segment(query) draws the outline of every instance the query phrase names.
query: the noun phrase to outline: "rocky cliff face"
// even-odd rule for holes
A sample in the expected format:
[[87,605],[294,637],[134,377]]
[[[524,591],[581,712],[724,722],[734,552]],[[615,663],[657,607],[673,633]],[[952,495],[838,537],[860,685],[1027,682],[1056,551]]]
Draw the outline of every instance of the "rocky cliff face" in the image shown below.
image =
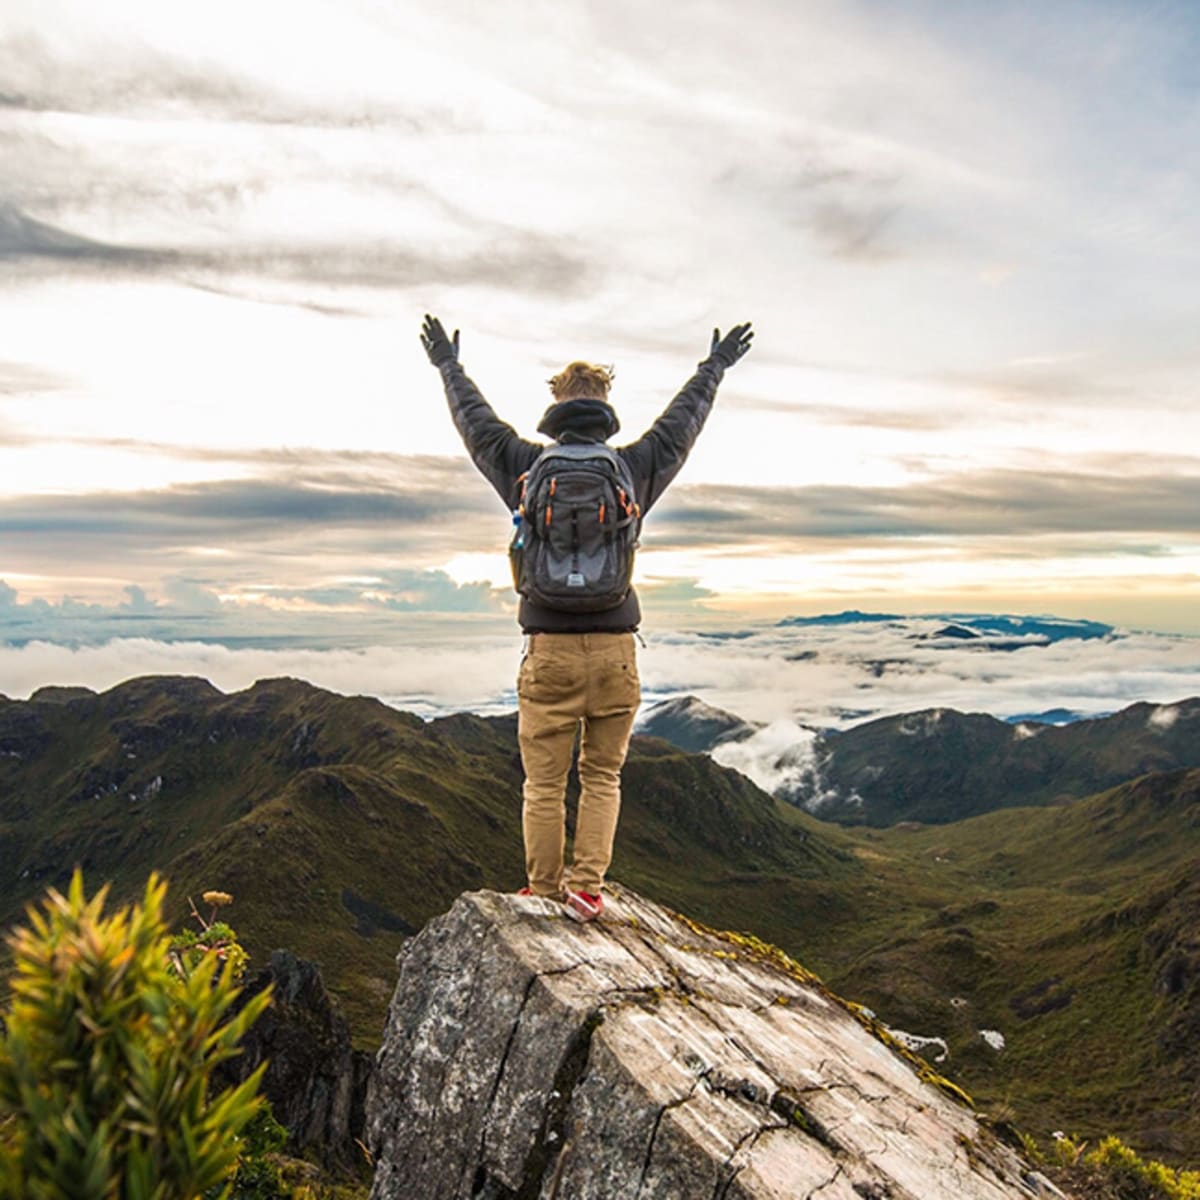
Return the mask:
[[265,1060],[268,1065],[260,1088],[270,1103],[274,1117],[289,1130],[289,1145],[294,1151],[314,1153],[327,1162],[356,1162],[360,1156],[356,1144],[363,1134],[363,1107],[371,1061],[365,1052],[353,1050],[347,1022],[328,992],[316,966],[282,950],[275,950],[268,965],[246,984],[236,1008],[269,985],[275,988],[272,1003],[242,1040],[242,1054],[220,1065],[216,1078],[221,1087],[244,1080]]
[[406,945],[367,1107],[368,1137],[377,1165],[372,1200],[639,1200],[750,1200],[820,1196],[824,1200],[989,1200],[1036,1195],[1045,1185],[919,1062],[882,1043],[865,1021],[779,952],[750,938],[715,934],[619,888],[601,922],[576,926],[553,902],[484,892],[466,894]]

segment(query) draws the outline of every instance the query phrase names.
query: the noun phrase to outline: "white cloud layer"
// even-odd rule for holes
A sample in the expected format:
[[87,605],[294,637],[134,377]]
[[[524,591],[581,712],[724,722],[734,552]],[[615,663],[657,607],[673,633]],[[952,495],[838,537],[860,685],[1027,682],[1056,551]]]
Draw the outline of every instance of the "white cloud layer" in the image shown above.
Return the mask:
[[103,691],[128,678],[144,675],[193,675],[207,679],[224,692],[240,691],[262,678],[291,676],[341,694],[375,696],[398,708],[427,716],[462,710],[504,711],[515,707],[515,677],[520,655],[520,644],[512,638],[461,638],[450,644],[435,641],[409,646],[369,646],[357,649],[239,648],[192,642],[165,643],[141,638],[117,639],[100,645],[75,647],[36,641],[17,647],[0,645],[0,691],[12,698],[25,698],[38,687],[50,684],[77,685]]
[[[1155,720],[1169,722],[1172,702],[1200,693],[1200,639],[1126,632],[1086,639],[1076,637],[1006,649],[987,649],[986,644],[935,636],[946,621],[926,618],[821,627],[748,627],[728,637],[683,633],[651,635],[640,656],[645,702],[688,693],[768,728],[742,750],[731,746],[722,751],[732,766],[783,773],[808,769],[802,753],[789,760],[785,751],[812,741],[798,726],[843,728],[875,716],[932,708],[988,712],[1003,718],[1062,709],[1088,716],[1108,712],[1142,699],[1162,705]],[[292,675],[337,692],[377,696],[398,707],[426,715],[462,710],[496,713],[515,709],[514,683],[522,643],[501,621],[448,618],[440,623],[396,624],[387,643],[347,649],[310,649],[287,643],[239,647],[135,638],[77,647],[34,641],[20,646],[0,644],[0,693],[23,699],[43,684],[84,685],[100,690],[140,674],[195,674],[227,691],[241,689],[261,677]]]
[[1200,639],[1128,631],[1089,640],[1073,638],[1014,649],[987,649],[984,645],[929,638],[946,622],[914,618],[892,623],[760,630],[737,640],[718,640],[702,635],[673,635],[657,641],[647,653],[648,673],[659,690],[695,694],[750,721],[771,722],[784,718],[816,726],[842,727],[875,716],[938,707],[987,712],[1006,718],[1061,708],[1089,715],[1112,711],[1140,699],[1164,703],[1200,693]]

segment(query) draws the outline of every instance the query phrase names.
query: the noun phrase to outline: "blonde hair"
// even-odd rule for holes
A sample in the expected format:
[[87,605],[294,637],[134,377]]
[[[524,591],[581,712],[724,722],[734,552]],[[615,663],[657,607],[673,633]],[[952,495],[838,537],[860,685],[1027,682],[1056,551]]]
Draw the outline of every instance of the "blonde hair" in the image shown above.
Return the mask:
[[595,398],[606,399],[614,376],[613,368],[581,361],[576,361],[567,365],[563,370],[548,381],[550,389],[556,401],[561,401],[576,398]]

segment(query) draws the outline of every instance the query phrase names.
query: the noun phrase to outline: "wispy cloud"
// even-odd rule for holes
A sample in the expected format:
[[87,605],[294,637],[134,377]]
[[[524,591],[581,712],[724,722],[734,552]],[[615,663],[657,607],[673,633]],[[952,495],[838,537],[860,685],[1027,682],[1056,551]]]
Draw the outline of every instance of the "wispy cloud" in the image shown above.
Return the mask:
[[372,644],[396,635],[396,621],[407,614],[424,614],[432,618],[448,614],[471,614],[512,619],[512,601],[485,582],[456,582],[443,571],[390,567],[370,576],[347,578],[324,574],[306,585],[266,585],[250,582],[235,595],[225,594],[205,576],[168,576],[151,596],[139,585],[125,585],[125,599],[117,603],[90,602],[67,596],[57,600],[23,599],[17,589],[0,579],[0,643],[19,645],[40,641],[81,646],[102,644],[114,638],[140,638],[161,641],[199,640],[230,645],[285,645],[316,649]]
[[289,587],[312,574],[316,562],[322,574],[375,573],[388,562],[432,566],[458,553],[475,552],[488,543],[496,550],[495,529],[504,530],[504,512],[462,463],[448,463],[443,468],[415,467],[389,488],[330,475],[305,481],[242,480],[177,486],[168,489],[118,493],[89,493],[0,499],[0,534],[26,544],[22,560],[46,575],[62,574],[70,562],[89,575],[111,575],[111,562],[123,563],[128,574],[152,584],[165,574],[190,571],[202,561],[216,586],[230,588],[253,580]]
[[777,149],[779,160],[766,162],[759,160],[739,162],[724,169],[715,180],[719,189],[739,198],[766,206],[783,226],[806,231],[824,251],[837,258],[867,263],[888,261],[905,251],[905,238],[896,231],[897,218],[903,213],[902,175],[896,164],[864,162],[858,148],[839,144],[827,134],[806,136],[791,135]]
[[[1200,502],[1200,473],[1179,476],[1054,474],[1043,471],[999,470],[969,473],[898,487],[821,486],[761,489],[697,485],[675,489],[656,512],[655,543],[661,548],[770,543],[778,548],[804,549],[820,539],[973,538],[1028,538],[1033,534],[1170,534],[1193,540],[1197,534],[1194,515]],[[1027,551],[1035,556],[1038,547],[1029,541]]]
[[900,210],[899,206],[882,204],[866,205],[853,205],[840,201],[826,201],[816,206],[811,213],[811,226],[836,257],[860,261],[884,261],[898,253],[889,242],[889,232],[895,225]]
[[6,82],[0,94],[0,107],[34,113],[98,114],[141,117],[196,118],[237,123],[359,130],[391,123],[411,132],[452,132],[462,127],[447,107],[434,101],[416,112],[410,104],[389,103],[387,96],[364,91],[348,81],[339,94],[322,89],[318,100],[277,72],[240,69],[215,55],[155,46],[144,38],[126,38],[91,22],[81,12],[76,36],[63,46],[29,28],[0,39],[0,70]]
[[114,267],[119,266],[129,269],[164,264],[166,260],[162,253],[138,247],[122,247],[92,240],[33,218],[11,205],[2,205],[0,209],[0,259],[42,259],[78,265],[91,263]]
[[743,393],[720,398],[722,410],[743,411],[777,415],[797,420],[842,428],[889,429],[921,433],[943,433],[959,429],[976,421],[978,417],[963,405],[957,409],[907,406],[870,406],[828,402],[818,403],[799,396],[767,396]]
[[67,384],[66,378],[42,367],[20,362],[8,361],[0,361],[0,399],[13,395],[25,395],[52,392],[60,389]]
[[1128,404],[1145,391],[1145,385],[1121,376],[1114,363],[1066,355],[1059,357],[1052,356],[948,373],[943,381],[950,386],[1020,411],[1028,411],[1031,405],[1062,407]]
[[259,276],[289,282],[362,288],[409,288],[436,283],[439,287],[471,284],[563,296],[575,295],[587,288],[594,275],[594,265],[553,240],[532,232],[512,231],[504,239],[460,253],[433,254],[402,242],[359,240],[353,243],[281,244],[246,243],[206,248],[123,245],[91,239],[33,218],[11,206],[0,206],[0,259],[31,260],[78,272],[86,268],[126,274],[148,273],[171,276],[186,284],[194,273],[203,281],[210,272],[220,278]]

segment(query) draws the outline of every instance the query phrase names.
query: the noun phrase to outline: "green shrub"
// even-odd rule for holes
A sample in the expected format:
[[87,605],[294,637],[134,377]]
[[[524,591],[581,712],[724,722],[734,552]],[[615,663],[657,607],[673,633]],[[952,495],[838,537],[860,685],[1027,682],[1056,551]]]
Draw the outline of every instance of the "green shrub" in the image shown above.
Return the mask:
[[1200,1172],[1184,1170],[1177,1171],[1159,1162],[1143,1160],[1130,1148],[1115,1137],[1107,1137],[1084,1160],[1085,1164],[1102,1176],[1120,1200],[1200,1200]]
[[8,937],[14,963],[11,1006],[0,1042],[0,1198],[11,1200],[193,1200],[204,1193],[225,1197],[241,1145],[240,1133],[262,1105],[256,1094],[262,1069],[240,1085],[209,1097],[209,1075],[216,1064],[238,1053],[238,1041],[270,1000],[267,991],[253,998],[235,1017],[225,1018],[238,989],[215,955],[204,955],[182,978],[169,964],[169,937],[161,914],[166,885],[151,876],[142,903],[104,915],[107,887],[89,902],[77,871],[66,897],[51,889],[40,910],[29,909],[29,924]]
[[1051,1167],[1057,1167],[1056,1179],[1081,1200],[1200,1200],[1200,1172],[1192,1170],[1177,1170],[1155,1160],[1144,1159],[1115,1136],[1106,1137],[1089,1153],[1086,1141],[1057,1132],[1053,1135],[1054,1143],[1049,1158],[1043,1156],[1032,1139],[1024,1139],[1027,1156],[1034,1162],[1048,1162]]
[[231,1184],[230,1200],[279,1200],[293,1195],[292,1190],[284,1185],[276,1157],[283,1149],[287,1139],[287,1130],[275,1120],[268,1105],[264,1103],[242,1132],[236,1171]]

